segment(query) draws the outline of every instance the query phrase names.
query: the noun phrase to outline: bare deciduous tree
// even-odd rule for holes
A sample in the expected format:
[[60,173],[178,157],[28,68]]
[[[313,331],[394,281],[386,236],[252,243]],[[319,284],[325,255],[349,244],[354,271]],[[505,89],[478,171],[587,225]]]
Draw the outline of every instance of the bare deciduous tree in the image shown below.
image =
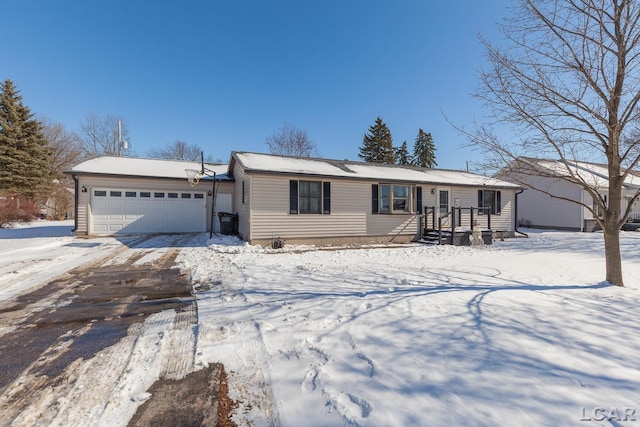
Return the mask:
[[69,169],[81,160],[82,147],[79,136],[76,133],[67,131],[63,124],[56,123],[45,117],[40,119],[44,136],[50,149],[50,156],[51,166],[58,179],[64,178],[63,172]]
[[[183,141],[178,140],[173,143],[161,148],[154,148],[148,151],[148,156],[153,158],[192,161],[200,161],[203,150],[201,147],[196,144],[189,144]],[[208,162],[214,162],[213,156],[209,154],[205,156],[204,160]]]
[[272,154],[306,157],[314,156],[318,155],[317,145],[307,134],[306,130],[298,128],[285,122],[279,130],[266,139],[266,143],[269,149]]
[[100,116],[93,113],[85,118],[81,125],[80,137],[82,144],[83,157],[88,159],[100,156],[113,156],[126,155],[127,153],[119,143],[118,134],[118,121],[121,121],[121,137],[123,141],[128,141],[128,127],[123,119],[110,115]]
[[[472,144],[483,148],[494,168],[502,167],[524,156],[560,159],[563,178],[579,185],[593,198],[601,215],[598,221],[604,232],[607,282],[623,287],[619,232],[639,194],[635,194],[626,211],[622,212],[622,188],[624,180],[639,161],[636,129],[640,115],[638,104],[640,97],[640,4],[635,0],[518,0],[516,14],[499,26],[507,43],[503,49],[483,40],[491,66],[481,73],[482,85],[478,95],[493,113],[496,122],[476,127],[475,131],[465,132]],[[572,162],[581,160],[605,162],[608,172],[608,198],[601,197],[593,187],[576,173]],[[500,127],[509,126],[510,140],[498,136]],[[593,212],[593,206],[582,205]]]

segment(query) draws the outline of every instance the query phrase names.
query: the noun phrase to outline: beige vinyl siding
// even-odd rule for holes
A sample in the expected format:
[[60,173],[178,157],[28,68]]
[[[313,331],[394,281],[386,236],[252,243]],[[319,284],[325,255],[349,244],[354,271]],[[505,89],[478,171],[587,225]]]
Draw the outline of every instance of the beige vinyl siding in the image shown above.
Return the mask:
[[[129,189],[133,190],[166,191],[197,191],[206,193],[212,189],[211,181],[204,181],[193,187],[190,187],[185,176],[185,180],[154,178],[114,177],[79,175],[78,177],[79,198],[78,209],[78,227],[76,231],[79,234],[87,234],[91,227],[90,196],[93,188],[107,189],[111,188],[124,190]],[[217,187],[217,192],[231,194],[233,190],[233,182],[221,182]],[[211,197],[205,197],[206,201],[206,205],[207,231],[209,228],[209,221],[211,210]],[[84,193],[82,191],[83,185],[88,191]]]
[[[370,206],[370,188],[354,182],[325,179],[331,183],[331,214],[289,214],[289,181],[296,178],[259,175],[251,175],[251,239],[290,238],[303,237],[366,236],[366,213],[362,206]],[[305,176],[304,180],[322,180]]]
[[[233,200],[234,212],[238,214],[238,231],[241,237],[247,241],[251,240],[251,220],[250,216],[252,187],[251,182],[251,177],[245,173],[238,163],[235,163],[233,174],[235,181],[235,186]],[[244,183],[244,205],[242,200],[243,181]]]
[[408,235],[417,236],[419,232],[419,225],[418,216],[414,214],[372,214],[369,212],[367,216],[367,235],[372,235],[376,236],[381,235],[388,235],[392,236],[397,235]]
[[77,228],[76,233],[82,235],[86,235],[88,232],[89,204],[90,198],[90,191],[82,192],[82,184],[80,184],[78,188],[78,194],[77,221]]
[[[512,231],[513,227],[512,212],[515,201],[515,192],[509,189],[477,188],[451,187],[452,199],[452,206],[456,205],[454,200],[458,199],[460,208],[478,207],[478,190],[501,191],[501,214],[491,214],[491,229],[503,231]],[[464,228],[471,228],[470,210],[463,210],[461,214],[460,218],[456,217],[456,226]],[[474,222],[477,222],[483,229],[488,227],[488,215],[478,215],[478,211],[474,211]],[[461,224],[457,222],[461,218]]]
[[[323,180],[331,183],[331,214],[289,214],[289,180],[298,178],[261,175],[251,175],[251,239],[343,237],[382,236],[408,235],[415,236],[418,232],[418,224],[417,216],[413,214],[397,214],[377,215],[371,214],[371,182],[350,180],[328,179]],[[319,178],[305,177],[306,180],[322,180]]]

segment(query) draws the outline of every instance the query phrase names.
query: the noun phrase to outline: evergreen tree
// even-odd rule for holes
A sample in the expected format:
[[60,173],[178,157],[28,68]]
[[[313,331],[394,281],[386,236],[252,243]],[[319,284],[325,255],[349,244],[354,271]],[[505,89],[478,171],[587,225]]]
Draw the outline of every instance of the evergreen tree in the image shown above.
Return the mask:
[[435,147],[431,133],[427,133],[420,129],[414,144],[413,160],[411,164],[418,166],[431,168],[437,166],[437,163],[435,159]]
[[379,116],[378,116],[374,125],[370,126],[369,132],[364,135],[363,144],[360,148],[359,157],[363,159],[366,162],[390,164],[393,164],[395,160],[392,137],[389,129]]
[[29,108],[23,105],[22,98],[11,80],[6,80],[0,87],[0,192],[5,195],[23,195],[29,199],[33,199],[44,191],[51,180],[52,174],[49,162],[49,149],[40,124],[34,117]]
[[402,144],[400,148],[395,149],[395,163],[401,165],[406,165],[411,164],[411,161],[408,149],[406,139]]

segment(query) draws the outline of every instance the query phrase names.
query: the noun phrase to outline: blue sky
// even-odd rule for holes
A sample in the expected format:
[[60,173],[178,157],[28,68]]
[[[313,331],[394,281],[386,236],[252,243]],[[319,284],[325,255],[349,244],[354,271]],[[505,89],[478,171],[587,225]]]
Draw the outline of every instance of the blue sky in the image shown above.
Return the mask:
[[364,134],[379,115],[388,124],[397,147],[406,139],[411,149],[419,127],[434,135],[438,167],[461,169],[481,156],[478,152],[460,147],[464,139],[446,122],[444,114],[457,124],[468,127],[475,121],[483,121],[483,106],[470,95],[479,85],[478,69],[486,62],[477,34],[499,41],[495,24],[508,14],[508,0],[306,1],[299,0],[247,1],[117,1],[26,0],[3,3],[2,29],[5,36],[0,53],[0,79],[12,79],[33,112],[64,124],[70,130],[76,130],[89,113],[120,115],[128,123],[131,148],[136,155],[145,155],[147,150],[180,140],[199,145],[214,157],[226,161],[231,150],[267,152],[266,139],[286,122],[307,131],[323,157],[356,160]]

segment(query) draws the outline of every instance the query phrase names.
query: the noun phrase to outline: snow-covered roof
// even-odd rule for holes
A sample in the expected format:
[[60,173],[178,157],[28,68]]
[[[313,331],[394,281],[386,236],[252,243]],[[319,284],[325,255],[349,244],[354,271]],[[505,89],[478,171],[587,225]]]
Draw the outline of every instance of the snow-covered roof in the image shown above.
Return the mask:
[[[166,178],[170,178],[187,179],[185,169],[190,169],[201,170],[201,162],[196,162],[126,157],[116,157],[104,156],[85,161],[75,166],[66,173],[75,174],[98,174]],[[216,179],[227,180],[231,179],[227,174],[228,166],[205,163],[205,168],[216,172]],[[209,179],[206,176],[201,179]]]
[[[608,188],[608,170],[606,166],[601,164],[579,161],[567,160],[566,163],[559,160],[550,160],[526,158],[520,158],[520,165],[527,169],[526,174],[530,175],[543,174],[549,173],[556,176],[566,178],[572,176],[583,181],[592,188],[599,189],[603,189]],[[640,186],[640,176],[630,172],[625,179],[623,186],[626,188],[636,188]]]
[[[584,170],[600,177],[604,179],[608,184],[608,170],[606,165],[584,162],[573,162],[576,166]],[[629,173],[625,179],[624,185],[630,187],[636,187],[640,186],[640,177],[633,173]]]
[[340,160],[294,157],[244,152],[234,152],[231,158],[237,160],[245,170],[255,172],[294,174],[302,174],[319,176],[398,181],[417,183],[440,184],[474,186],[486,186],[506,188],[520,188],[519,185],[505,181],[462,171],[454,170],[434,169],[400,165],[388,165]]

